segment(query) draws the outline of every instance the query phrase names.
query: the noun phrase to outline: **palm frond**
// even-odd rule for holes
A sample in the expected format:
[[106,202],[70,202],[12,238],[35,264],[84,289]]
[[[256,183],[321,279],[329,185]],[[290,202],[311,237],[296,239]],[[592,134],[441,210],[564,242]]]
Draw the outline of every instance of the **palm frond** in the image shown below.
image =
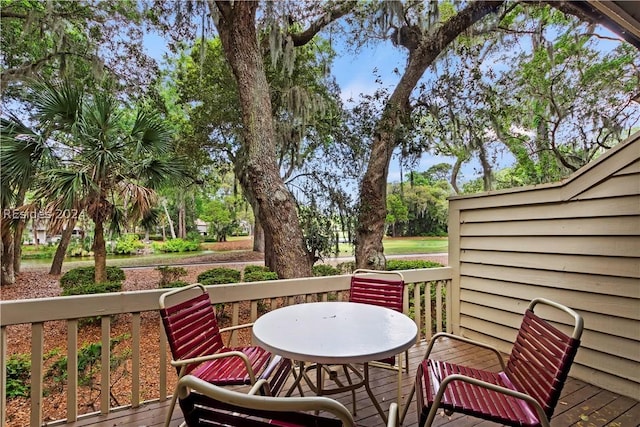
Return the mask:
[[169,182],[176,185],[182,185],[189,182],[185,160],[181,158],[176,158],[172,159],[146,159],[138,166],[138,175],[143,182],[145,186],[153,189],[157,189]]
[[143,110],[139,110],[133,127],[131,131],[131,136],[136,143],[136,155],[149,154],[166,154],[171,148],[171,134],[170,130],[160,118],[158,115],[147,112]]
[[36,119],[43,123],[51,124],[55,128],[69,130],[76,121],[81,110],[84,96],[83,90],[75,84],[69,80],[59,81],[38,81],[32,81],[33,101],[35,109],[35,115]]

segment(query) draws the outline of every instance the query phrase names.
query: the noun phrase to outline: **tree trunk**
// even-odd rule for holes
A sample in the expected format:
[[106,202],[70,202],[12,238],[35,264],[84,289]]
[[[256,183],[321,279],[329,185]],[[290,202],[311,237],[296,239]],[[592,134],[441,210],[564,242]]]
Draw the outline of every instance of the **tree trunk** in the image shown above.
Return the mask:
[[356,232],[356,268],[384,269],[386,264],[382,242],[386,212],[386,193],[388,170],[393,151],[398,146],[397,133],[410,112],[409,96],[426,70],[437,58],[447,45],[470,26],[488,14],[497,10],[503,1],[479,1],[470,3],[467,7],[444,23],[435,31],[424,33],[417,46],[409,47],[409,60],[404,73],[387,103],[380,119],[375,125],[369,163],[360,188],[360,203],[358,215],[358,226]]
[[216,23],[226,57],[230,64],[237,82],[243,122],[243,140],[246,151],[246,174],[259,208],[258,215],[265,233],[265,242],[271,241],[272,249],[266,248],[265,258],[273,256],[274,270],[280,278],[308,277],[312,275],[311,265],[303,239],[303,234],[298,221],[295,201],[280,176],[276,156],[275,132],[273,126],[269,88],[265,73],[262,54],[259,48],[255,24],[257,2],[244,1],[229,3],[220,2],[216,3],[219,10],[211,10],[220,17]]
[[[34,241],[34,245],[36,249],[38,249],[40,244],[39,239],[38,231],[39,223],[38,219],[34,217],[32,220],[32,232]],[[45,237],[46,239],[46,234]]]
[[77,221],[77,217],[70,218],[66,228],[62,231],[60,240],[53,259],[49,273],[49,274],[56,275],[61,274],[63,264],[67,249],[69,245],[71,238],[73,234],[73,230]]
[[185,220],[186,214],[185,201],[183,196],[179,197],[178,221],[178,237],[182,238],[186,238],[186,218]]
[[15,279],[14,264],[13,260],[14,256],[13,234],[6,219],[0,226],[2,230],[0,246],[0,285],[11,285],[15,283]]
[[107,282],[106,267],[106,259],[107,255],[106,250],[106,245],[104,237],[104,231],[103,224],[100,220],[95,222],[94,240],[92,249],[94,253],[95,279],[95,283]]
[[[168,211],[166,201],[163,201],[162,203],[169,226],[171,234],[171,236],[174,240],[176,237],[176,235],[173,223]],[[164,237],[164,229],[163,231],[163,239]]]
[[13,257],[13,266],[14,274],[19,274],[21,269],[22,242],[24,231],[26,224],[26,220],[19,220],[14,231],[13,246],[14,244]]
[[253,251],[261,253],[265,253],[265,240],[264,231],[258,217],[256,217],[254,225],[253,242]]

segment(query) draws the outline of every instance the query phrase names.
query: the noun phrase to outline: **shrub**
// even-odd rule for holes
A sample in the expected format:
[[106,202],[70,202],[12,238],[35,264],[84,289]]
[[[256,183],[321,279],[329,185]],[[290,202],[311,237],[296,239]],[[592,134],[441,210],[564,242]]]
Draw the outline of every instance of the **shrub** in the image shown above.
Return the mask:
[[341,273],[338,269],[330,265],[320,264],[318,265],[314,265],[313,268],[313,275],[316,276],[327,276],[340,275]]
[[135,254],[140,249],[144,248],[144,244],[140,240],[139,236],[136,234],[129,234],[121,236],[116,242],[116,245],[114,251],[117,254]]
[[[80,267],[68,271],[60,278],[60,284],[63,289],[88,284],[93,284],[95,275],[95,267]],[[110,266],[106,268],[107,282],[119,282],[124,281],[125,276],[124,272],[120,267]]]
[[117,292],[122,290],[122,282],[103,282],[99,283],[88,283],[70,287],[63,288],[62,293],[60,293],[64,296],[74,295],[97,294],[102,293]]
[[169,284],[174,283],[181,277],[187,275],[187,270],[182,267],[162,266],[158,266],[155,270],[159,271],[161,276],[159,284],[159,288],[175,287],[177,286],[168,286]]
[[31,364],[29,354],[16,354],[9,357],[6,364],[6,395],[8,399],[19,397],[29,397],[30,389],[29,381],[31,373]]
[[196,251],[200,250],[200,241],[194,241],[186,240],[179,238],[174,238],[176,239],[171,239],[163,243],[158,243],[154,242],[152,245],[154,249],[163,252],[183,252]]
[[259,265],[254,265],[250,264],[245,266],[244,270],[243,270],[245,275],[249,273],[258,272],[266,272],[270,271],[268,267]]
[[247,282],[267,281],[270,280],[278,280],[278,276],[275,272],[267,271],[252,271],[254,272],[244,273],[244,281]]
[[392,260],[388,260],[386,264],[386,270],[390,271],[399,270],[419,269],[426,268],[434,268],[443,267],[443,265],[439,263],[431,261],[425,260],[404,260],[394,259]]
[[336,268],[338,269],[341,274],[352,274],[355,269],[355,262],[353,261],[347,261],[349,262],[345,262],[337,264]]
[[189,283],[185,281],[181,280],[175,280],[177,281],[173,281],[165,283],[161,283],[159,287],[162,288],[174,288],[183,287],[189,285]]
[[[202,283],[203,285],[240,282],[241,274],[239,270],[228,268],[221,267],[217,267],[205,271],[199,274],[197,278],[199,283]],[[209,282],[211,283],[204,283]]]

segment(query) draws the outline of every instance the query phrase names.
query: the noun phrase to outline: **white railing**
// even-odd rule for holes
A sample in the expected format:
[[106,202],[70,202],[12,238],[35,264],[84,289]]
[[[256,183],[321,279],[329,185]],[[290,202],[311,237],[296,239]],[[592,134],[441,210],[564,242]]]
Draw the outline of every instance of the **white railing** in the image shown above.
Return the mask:
[[[62,424],[98,414],[104,414],[123,408],[135,408],[146,402],[168,399],[170,393],[168,369],[159,369],[168,365],[167,343],[161,325],[155,328],[159,345],[158,386],[151,397],[147,391],[142,399],[140,374],[144,356],[141,352],[142,317],[157,314],[159,297],[166,289],[9,301],[0,302],[0,345],[1,391],[0,426],[12,426],[7,417],[7,406],[14,401],[6,399],[7,381],[6,373],[8,358],[15,355],[7,351],[14,325],[30,324],[31,336],[30,363],[30,427],[42,426],[47,405],[43,380],[46,371],[45,328],[48,322],[65,321],[67,330],[66,357],[66,387],[66,418],[53,421],[47,413],[46,420],[49,425]],[[331,299],[346,300],[349,286],[349,275],[210,286],[207,288],[213,303],[225,305],[225,313],[230,313],[226,323],[233,325],[257,319],[260,311],[269,310],[279,306],[319,300],[324,301]],[[451,267],[402,271],[407,285],[404,299],[410,301],[407,313],[415,320],[419,331],[418,340],[429,338],[433,333],[445,330],[450,331],[451,309],[454,302],[450,301]],[[80,415],[78,406],[79,379],[78,374],[78,335],[80,319],[100,316],[100,364],[96,386],[99,387],[99,410]],[[110,350],[113,317],[126,314],[130,318],[128,329],[130,352],[126,365],[131,384],[129,402],[123,405],[112,405],[110,362],[113,356]],[[249,320],[240,310],[249,305]]]

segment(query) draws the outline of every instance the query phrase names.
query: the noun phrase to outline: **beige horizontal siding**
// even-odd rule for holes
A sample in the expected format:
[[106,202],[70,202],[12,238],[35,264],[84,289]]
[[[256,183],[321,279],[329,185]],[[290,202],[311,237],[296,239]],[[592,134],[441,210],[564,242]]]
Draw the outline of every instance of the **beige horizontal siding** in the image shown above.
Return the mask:
[[[492,252],[478,251],[467,249],[460,256],[461,262],[465,263],[488,264],[492,265],[495,260],[503,266],[513,266],[541,270],[583,273],[587,275],[596,275],[606,277],[607,283],[610,277],[625,277],[638,278],[640,273],[640,267],[637,257],[618,258],[606,256],[587,256],[555,254],[536,254],[535,258],[526,253],[501,253],[498,261]],[[613,274],[611,267],[614,260],[616,268]]]
[[477,222],[489,222],[548,219],[576,218],[585,218],[619,216],[636,216],[640,205],[640,195],[627,195],[627,196],[610,199],[607,203],[597,200],[591,200],[564,202],[552,202],[535,205],[513,206],[497,206],[491,209],[475,209],[461,211],[460,218],[461,225]]
[[[468,337],[487,341],[509,352],[528,301],[536,297],[545,297],[570,306],[582,314],[585,322],[585,332],[572,374],[583,380],[619,393],[637,397],[640,386],[640,134],[636,134],[560,183],[494,192],[450,199],[450,244],[449,263],[453,270],[452,295],[462,301],[452,320],[454,331]],[[546,307],[539,312],[562,330],[570,333],[569,317],[554,313]]]

